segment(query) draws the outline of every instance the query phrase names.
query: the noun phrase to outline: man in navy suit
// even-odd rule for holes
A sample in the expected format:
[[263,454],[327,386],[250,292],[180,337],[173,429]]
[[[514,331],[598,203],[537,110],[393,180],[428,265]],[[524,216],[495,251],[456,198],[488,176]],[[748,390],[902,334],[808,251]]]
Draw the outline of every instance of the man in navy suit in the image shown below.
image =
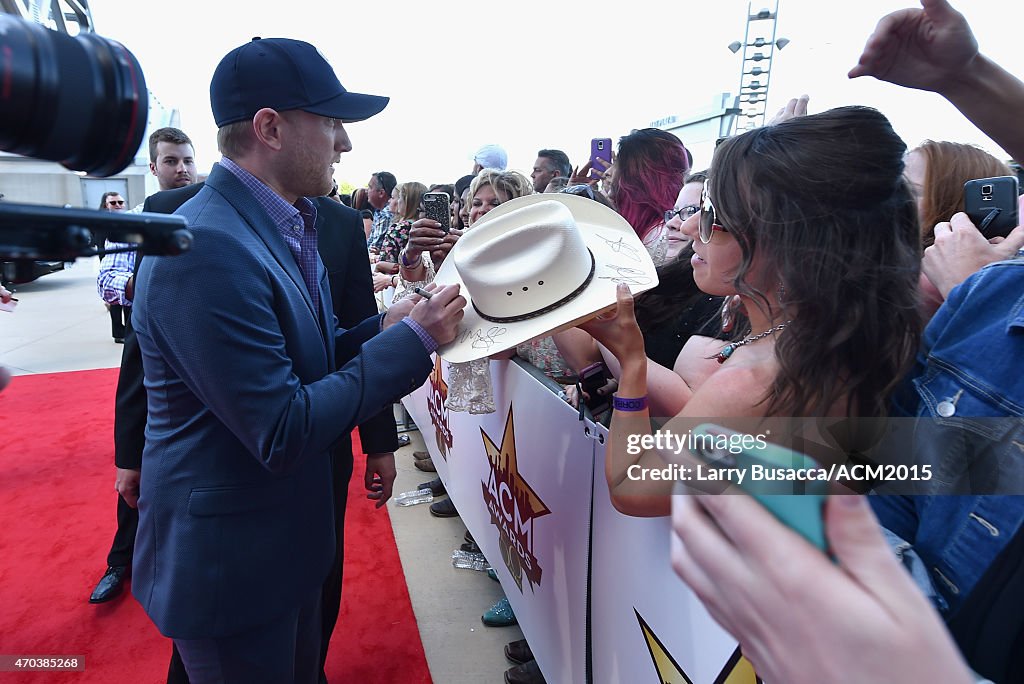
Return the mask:
[[[211,85],[211,101],[223,158],[199,193],[177,212],[187,219],[194,236],[193,249],[181,258],[148,257],[140,266],[133,321],[143,358],[149,407],[139,503],[140,519],[133,570],[133,593],[162,633],[174,639],[193,684],[212,682],[315,682],[319,671],[321,590],[335,552],[330,451],[352,427],[423,383],[432,368],[430,353],[454,337],[466,302],[455,287],[434,288],[430,298],[399,305],[343,331],[337,327],[326,273],[316,251],[316,205],[307,198],[326,194],[332,186],[333,164],[352,147],[343,124],[368,118],[384,109],[388,98],[346,92],[327,62],[311,44],[285,39],[256,39],[228,54],[217,67]],[[371,498],[384,499],[394,472],[393,457],[384,456],[367,476]]]

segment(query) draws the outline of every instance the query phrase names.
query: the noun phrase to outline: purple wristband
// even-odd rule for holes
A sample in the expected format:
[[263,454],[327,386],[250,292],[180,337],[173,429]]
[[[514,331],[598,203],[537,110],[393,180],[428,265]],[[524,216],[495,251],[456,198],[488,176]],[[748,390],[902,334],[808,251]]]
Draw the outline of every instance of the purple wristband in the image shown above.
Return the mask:
[[618,411],[633,412],[645,410],[648,406],[648,400],[646,395],[638,398],[621,398],[617,395],[613,395],[613,409]]
[[401,264],[407,268],[413,268],[421,262],[417,260],[416,262],[410,263],[406,261],[405,252],[404,249],[400,254],[400,260]]

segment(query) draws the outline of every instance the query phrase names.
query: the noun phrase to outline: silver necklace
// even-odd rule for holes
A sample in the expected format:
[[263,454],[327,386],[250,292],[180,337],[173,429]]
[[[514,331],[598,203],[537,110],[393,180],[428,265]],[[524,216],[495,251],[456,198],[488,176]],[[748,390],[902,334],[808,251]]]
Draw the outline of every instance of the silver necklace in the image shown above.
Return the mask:
[[714,357],[720,364],[724,363],[740,347],[756,342],[785,328],[791,321],[786,321],[772,327],[765,331],[755,335],[750,335],[739,341],[725,345]]

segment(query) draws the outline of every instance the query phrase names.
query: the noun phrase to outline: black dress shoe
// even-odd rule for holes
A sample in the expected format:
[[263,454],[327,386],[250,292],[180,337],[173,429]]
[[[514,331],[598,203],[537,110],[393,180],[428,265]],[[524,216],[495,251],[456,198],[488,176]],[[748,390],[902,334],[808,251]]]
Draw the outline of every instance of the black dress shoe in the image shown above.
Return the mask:
[[430,504],[430,513],[436,517],[446,518],[453,517],[457,517],[459,514],[450,498]]
[[125,566],[118,566],[114,567],[109,567],[98,583],[95,589],[89,598],[89,602],[94,604],[108,601],[120,594],[123,588],[124,580],[128,574],[128,568]]
[[522,664],[511,668],[504,673],[504,677],[506,684],[547,684],[535,659]]
[[444,485],[440,478],[436,478],[430,482],[422,483],[417,486],[418,489],[429,489],[433,495],[433,496],[438,497],[446,494],[446,490]]
[[522,639],[507,644],[504,648],[505,657],[510,661],[517,664],[523,664],[535,659],[526,639]]

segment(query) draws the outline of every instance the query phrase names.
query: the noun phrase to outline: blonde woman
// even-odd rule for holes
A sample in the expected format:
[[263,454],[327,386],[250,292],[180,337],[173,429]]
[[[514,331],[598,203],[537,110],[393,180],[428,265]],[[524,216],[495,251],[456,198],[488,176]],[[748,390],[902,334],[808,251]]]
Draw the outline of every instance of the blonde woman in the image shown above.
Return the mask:
[[391,274],[397,273],[398,256],[408,241],[413,222],[417,220],[422,209],[422,197],[426,190],[426,186],[418,182],[408,182],[397,185],[393,193],[390,206],[394,217],[394,222],[388,229],[382,239],[379,255],[379,259],[375,266],[376,271]]

